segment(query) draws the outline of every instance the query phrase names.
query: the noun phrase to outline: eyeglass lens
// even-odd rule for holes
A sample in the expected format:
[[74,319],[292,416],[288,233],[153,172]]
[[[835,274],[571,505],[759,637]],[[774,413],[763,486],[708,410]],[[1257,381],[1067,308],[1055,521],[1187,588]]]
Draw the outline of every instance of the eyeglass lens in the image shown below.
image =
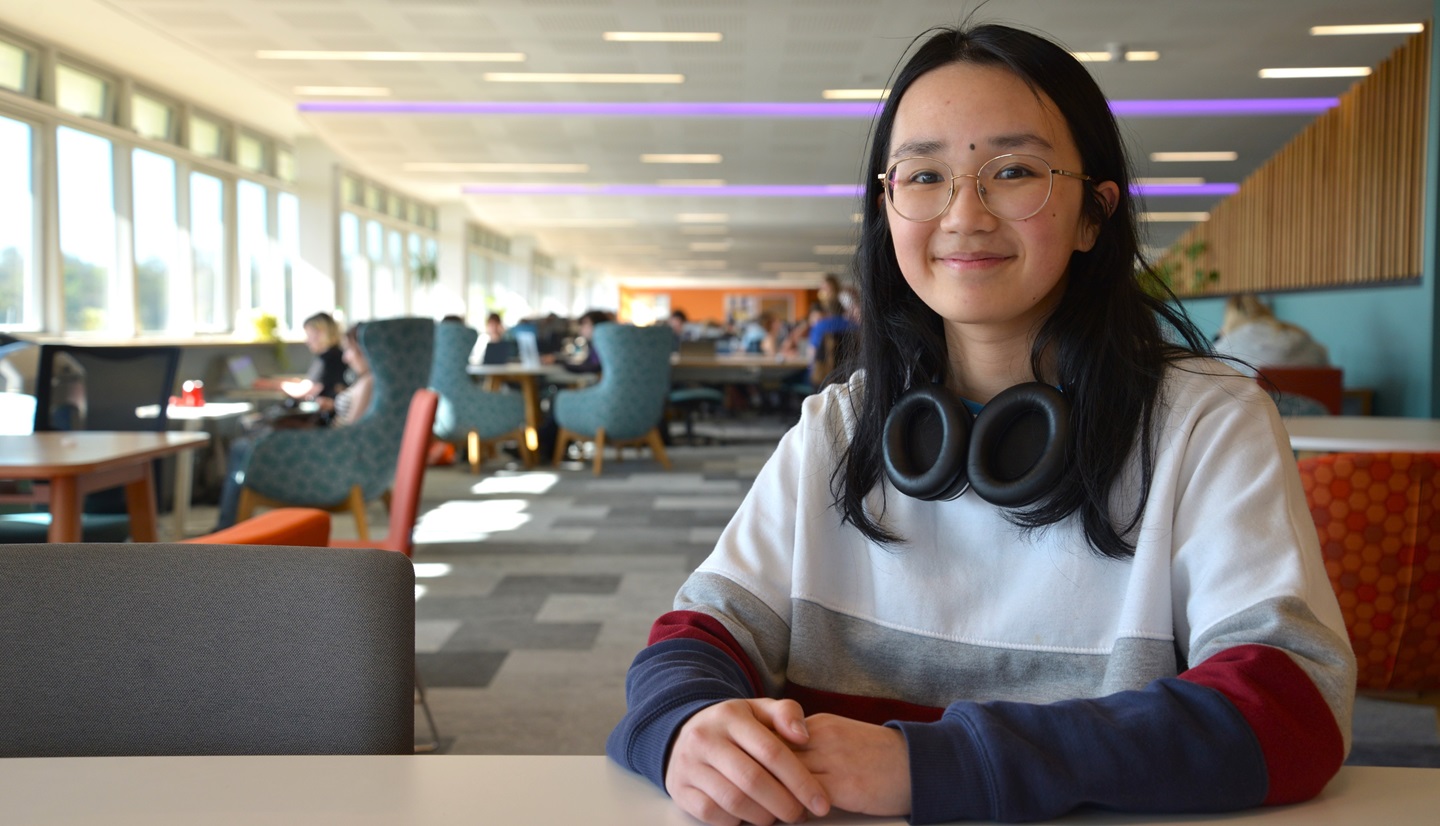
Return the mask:
[[[975,178],[980,202],[992,214],[1005,220],[1023,220],[1039,212],[1048,201],[1053,181],[1049,164],[1039,157],[1010,153],[987,161],[974,176],[966,175],[960,177]],[[941,215],[953,200],[956,175],[947,164],[935,159],[919,157],[898,160],[887,173],[886,188],[893,207],[902,217],[914,221],[928,221]]]

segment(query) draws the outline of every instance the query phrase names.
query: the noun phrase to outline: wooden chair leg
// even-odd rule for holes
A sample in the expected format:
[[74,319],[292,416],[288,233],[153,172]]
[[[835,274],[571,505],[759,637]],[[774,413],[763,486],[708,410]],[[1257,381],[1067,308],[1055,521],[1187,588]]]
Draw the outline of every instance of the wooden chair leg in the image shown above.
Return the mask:
[[236,522],[242,522],[252,517],[256,506],[256,497],[254,493],[251,489],[242,487],[236,515]]
[[482,458],[481,448],[482,446],[477,431],[468,431],[467,438],[467,456],[472,474],[479,474]]
[[604,428],[598,428],[595,438],[595,457],[593,474],[597,477],[602,474],[605,442],[605,433]]
[[656,458],[666,471],[671,471],[671,463],[665,450],[662,438],[658,429],[652,429],[646,436],[647,442]]
[[558,467],[563,460],[566,448],[573,437],[570,431],[560,427],[557,433],[555,447],[552,458],[552,464]]
[[365,512],[365,503],[361,488],[357,485],[351,488],[347,506],[354,516],[356,523],[357,539],[369,541],[368,528]]

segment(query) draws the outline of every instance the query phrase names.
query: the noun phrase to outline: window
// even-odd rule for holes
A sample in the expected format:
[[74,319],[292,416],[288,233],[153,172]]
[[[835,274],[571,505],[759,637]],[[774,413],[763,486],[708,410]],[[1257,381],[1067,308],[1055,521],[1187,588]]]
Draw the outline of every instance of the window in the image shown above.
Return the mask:
[[276,163],[275,174],[277,178],[288,183],[294,183],[296,179],[295,157],[293,152],[277,147],[276,154]]
[[172,143],[175,138],[175,110],[172,105],[144,94],[136,93],[131,97],[131,125],[134,131],[143,137]]
[[140,330],[148,332],[188,332],[191,326],[186,304],[189,292],[180,276],[179,257],[180,253],[177,199],[177,174],[175,161],[167,157],[136,148],[132,154],[134,205],[133,209],[136,290]]
[[370,318],[370,292],[369,279],[370,267],[362,246],[360,218],[354,213],[348,211],[341,214],[340,227],[341,262],[344,296],[344,307],[349,320],[356,321]]
[[331,305],[334,301],[316,301],[317,296],[311,296],[306,291],[306,286],[313,289],[313,285],[301,286],[297,279],[297,268],[301,259],[299,237],[299,198],[292,193],[280,192],[277,198],[277,217],[278,243],[281,259],[283,297],[284,307],[279,319],[282,328],[298,332],[303,320],[298,312],[299,307],[313,308],[304,312],[305,317]]
[[58,197],[60,246],[63,259],[63,316],[65,329],[69,331],[114,330],[121,323],[110,310],[112,290],[116,292],[117,223],[114,205],[114,164],[112,142],[98,136],[67,127],[59,127],[57,133]]
[[387,260],[380,272],[389,276],[382,281],[378,276],[375,288],[377,317],[405,315],[407,306],[406,284],[405,275],[407,271],[403,235],[399,230],[389,229],[386,233],[386,248]]
[[241,133],[236,138],[236,163],[243,168],[255,172],[263,173],[267,171],[265,142],[260,139],[248,134]]
[[193,171],[190,176],[190,229],[194,283],[194,301],[195,327],[196,331],[217,332],[230,329],[228,318],[227,277],[225,191],[224,183],[219,178]]
[[66,64],[61,63],[56,66],[56,105],[61,109],[80,116],[105,121],[112,121],[112,105],[111,82],[102,77]]
[[39,316],[36,265],[37,208],[34,181],[34,128],[25,122],[0,117],[0,327],[35,328],[39,327]]
[[274,280],[267,278],[267,255],[269,243],[267,197],[265,187],[253,181],[241,180],[237,186],[237,232],[239,259],[240,308],[275,315],[278,319],[283,299]]
[[0,87],[24,94],[33,95],[34,91],[30,81],[33,56],[30,51],[10,42],[0,40]]
[[201,156],[209,158],[225,158],[224,132],[223,128],[218,122],[199,115],[191,115],[189,119],[189,138],[188,143],[190,150]]

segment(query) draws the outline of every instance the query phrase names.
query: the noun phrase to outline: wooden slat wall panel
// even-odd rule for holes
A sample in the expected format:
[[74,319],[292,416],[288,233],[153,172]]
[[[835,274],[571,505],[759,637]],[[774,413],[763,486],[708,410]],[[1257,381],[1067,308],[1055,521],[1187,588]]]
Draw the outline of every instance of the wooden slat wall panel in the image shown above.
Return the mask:
[[[1425,135],[1431,29],[1429,25],[1340,98],[1339,106],[1325,113],[1243,182],[1238,192],[1216,205],[1207,222],[1194,225],[1160,261],[1173,273],[1172,289],[1179,295],[1222,294],[1334,287],[1412,279],[1421,274]],[[1179,252],[1198,241],[1207,249],[1193,263]],[[1201,284],[1195,278],[1196,270],[1218,270],[1218,280]]]

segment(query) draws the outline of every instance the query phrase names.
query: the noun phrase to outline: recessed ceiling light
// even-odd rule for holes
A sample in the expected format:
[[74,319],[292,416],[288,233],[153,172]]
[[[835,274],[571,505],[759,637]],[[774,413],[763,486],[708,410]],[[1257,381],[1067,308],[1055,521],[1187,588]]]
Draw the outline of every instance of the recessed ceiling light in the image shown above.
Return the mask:
[[1139,220],[1143,222],[1185,222],[1189,223],[1200,222],[1205,222],[1209,220],[1209,213],[1203,212],[1143,212],[1138,215]]
[[682,223],[725,223],[729,221],[729,214],[725,213],[681,213],[676,215],[677,222]]
[[1118,62],[1151,62],[1160,60],[1160,52],[1152,50],[1134,50],[1121,52],[1102,51],[1098,52],[1071,52],[1072,56],[1079,62],[1109,62],[1116,61],[1118,56],[1123,56],[1123,60]]
[[592,228],[599,229],[635,227],[639,220],[632,218],[576,218],[572,219],[560,218],[546,219],[534,225],[539,226],[565,228]]
[[469,172],[492,173],[584,173],[589,171],[588,164],[576,163],[462,162],[410,162],[402,165],[402,170],[414,172]]
[[1149,159],[1153,162],[1226,162],[1238,160],[1238,153],[1233,151],[1198,151],[1196,152],[1152,152]]
[[1424,28],[1424,23],[1394,23],[1392,24],[1367,24],[1314,26],[1310,28],[1310,34],[1315,36],[1346,35],[1397,34],[1420,33]]
[[725,269],[726,265],[726,261],[722,260],[675,260],[663,262],[663,265],[670,268],[717,270]]
[[1336,78],[1341,77],[1362,77],[1370,75],[1372,71],[1370,67],[1317,67],[1295,68],[1262,68],[1257,75],[1261,78],[1272,79]]
[[719,187],[727,185],[725,179],[658,179],[656,185],[663,186],[676,186],[683,187],[687,186],[708,187]]
[[641,84],[683,84],[686,80],[684,74],[610,73],[552,73],[530,72],[487,72],[482,74],[483,80],[491,82],[542,83]]
[[829,100],[884,100],[889,98],[890,89],[827,89],[822,91],[822,98]]
[[260,50],[256,52],[257,59],[278,60],[347,61],[396,62],[525,62],[525,53],[511,52],[424,52],[402,51],[339,51],[317,50]]
[[800,270],[823,270],[823,267],[819,263],[811,261],[805,262],[763,262],[758,265],[758,269],[762,271],[771,272],[791,271]]
[[856,249],[855,245],[818,245],[813,247],[813,253],[816,255],[830,255],[834,256],[853,255]]
[[1148,186],[1203,185],[1207,180],[1202,177],[1137,177],[1134,182],[1140,186]]
[[391,95],[391,89],[387,87],[369,86],[295,86],[292,91],[298,95],[346,97],[361,97],[365,96],[382,97]]
[[632,255],[652,255],[661,253],[661,247],[657,245],[615,245],[607,247],[603,247],[596,251],[600,252],[613,254]]
[[613,31],[603,33],[602,38],[607,41],[624,42],[719,42],[723,40],[723,34],[719,32],[671,32]]
[[655,164],[718,164],[723,162],[723,156],[719,154],[642,154],[640,158],[641,162]]

